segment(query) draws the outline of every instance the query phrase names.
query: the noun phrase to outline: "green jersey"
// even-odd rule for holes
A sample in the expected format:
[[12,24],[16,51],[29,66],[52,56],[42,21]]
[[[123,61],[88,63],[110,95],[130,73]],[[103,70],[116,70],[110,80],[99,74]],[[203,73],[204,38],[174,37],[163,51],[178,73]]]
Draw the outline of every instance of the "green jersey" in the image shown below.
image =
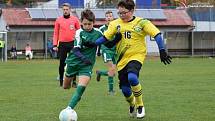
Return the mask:
[[[115,53],[116,47],[117,46],[111,47],[113,48],[108,48],[102,44],[101,47],[102,53],[104,51],[108,53]],[[106,25],[103,25],[99,28],[102,32],[103,34],[105,30],[106,31],[108,28],[109,27],[105,24]]]
[[[89,41],[94,42],[103,35],[101,31],[99,29],[95,28],[94,28],[90,31],[86,31],[81,28],[82,29],[77,30],[76,32],[74,44],[74,48],[77,47],[81,48],[80,49],[80,52],[93,63],[91,64],[94,65],[95,61],[96,53],[96,49],[98,48],[94,47],[92,48],[84,46],[83,43]],[[78,66],[84,65],[84,64],[81,59],[74,55],[72,51],[71,51],[67,57],[66,62],[67,66],[73,66],[80,65]]]

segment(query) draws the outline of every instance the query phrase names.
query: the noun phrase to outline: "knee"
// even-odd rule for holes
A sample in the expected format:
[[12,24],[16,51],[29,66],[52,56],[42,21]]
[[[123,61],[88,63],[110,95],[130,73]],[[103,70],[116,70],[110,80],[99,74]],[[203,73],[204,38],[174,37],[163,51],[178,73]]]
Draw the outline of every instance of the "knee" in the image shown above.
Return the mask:
[[139,84],[138,78],[136,74],[134,73],[130,73],[132,72],[128,73],[128,77],[129,83],[133,86],[135,86]]
[[108,68],[108,75],[111,76],[115,76],[116,71],[116,67],[115,66],[112,62],[113,61],[109,61],[107,64]]
[[63,85],[63,89],[70,89],[71,88],[70,84],[69,86],[67,85]]
[[112,77],[115,76],[115,69],[109,69],[108,74],[108,75]]
[[121,86],[121,88],[122,92],[125,97],[129,97],[132,93],[130,87],[125,86]]

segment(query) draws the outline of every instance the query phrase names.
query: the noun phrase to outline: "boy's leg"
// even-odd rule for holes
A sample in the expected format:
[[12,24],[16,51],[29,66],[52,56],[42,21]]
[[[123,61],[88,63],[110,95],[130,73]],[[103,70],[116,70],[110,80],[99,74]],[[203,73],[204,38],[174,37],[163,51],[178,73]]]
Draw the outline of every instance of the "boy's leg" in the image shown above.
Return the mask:
[[75,92],[72,97],[69,103],[69,105],[73,110],[77,104],[80,100],[84,92],[86,87],[88,84],[90,80],[90,77],[88,76],[80,76],[79,78],[79,82]]
[[113,93],[114,95],[114,88],[113,90],[114,86],[114,78],[116,69],[116,65],[115,64],[114,65],[112,61],[108,61],[107,65],[108,67],[108,81],[109,93]]
[[135,98],[130,86],[130,85],[128,81],[127,74],[126,76],[127,71],[125,67],[123,70],[122,68],[122,70],[118,72],[118,77],[120,81],[119,83],[120,87],[121,90],[125,98],[129,105],[129,113],[130,117],[134,117],[135,113]]
[[65,74],[63,84],[64,89],[67,89],[71,87],[71,83],[72,83],[72,87],[74,87],[73,82],[74,79],[76,79],[76,76],[78,72],[77,68],[72,66],[66,66],[65,70]]
[[96,71],[97,77],[96,76],[97,81],[100,81],[101,76],[108,76],[108,88],[109,88],[108,92],[109,94],[113,94],[115,93],[113,88],[114,86],[114,79],[116,68],[115,61],[115,59],[113,63],[113,61],[114,55],[110,52],[106,51],[108,50],[103,50],[102,55],[104,62],[104,64],[105,62],[108,68],[108,71],[104,70],[98,70]]
[[132,91],[134,95],[136,103],[137,111],[137,118],[144,118],[145,114],[145,110],[142,97],[142,87],[139,82],[137,78],[137,75],[133,73],[128,73],[128,78],[131,85]]
[[122,85],[121,88],[123,94],[125,98],[129,105],[129,113],[130,117],[134,117],[135,113],[135,98],[132,92],[130,87],[128,86]]
[[83,94],[85,90],[86,86],[78,85],[76,90],[71,99],[69,103],[69,105],[73,110],[79,101],[80,101],[81,97]]
[[74,78],[74,75],[73,77],[69,77],[65,76],[64,79],[63,84],[63,88],[66,89],[70,89],[71,87],[71,82]]
[[[97,78],[96,76],[97,81],[100,81],[101,76],[108,76],[108,71],[106,70],[96,70],[96,72]],[[108,52],[107,54],[105,50],[102,50],[102,55],[104,63],[107,63],[108,62],[107,58],[108,60]]]
[[106,70],[96,70],[96,80],[99,82],[101,78],[101,76],[108,76],[108,71]]
[[113,66],[112,62],[110,66],[109,62],[107,65],[108,67],[108,71],[104,70],[98,70],[96,71],[97,77],[96,76],[97,81],[100,81],[101,76],[108,76],[108,85],[109,91],[107,92],[112,93],[114,93],[113,86],[114,86],[114,82],[115,70],[115,66]]
[[71,99],[69,103],[69,105],[73,110],[74,108],[80,100],[82,95],[83,95],[83,94],[85,90],[86,86],[78,85],[76,90]]
[[76,77],[75,75],[74,78],[72,80],[72,86],[73,88],[77,88]]
[[113,87],[114,83],[113,77],[112,76],[108,76],[108,92],[110,93],[114,93]]
[[145,116],[145,112],[142,96],[142,87],[139,82],[138,78],[139,72],[141,68],[142,64],[137,61],[133,61],[129,62],[127,67],[128,71],[128,80],[131,86],[132,91],[135,97],[135,100],[137,108],[137,118],[143,118]]
[[133,91],[136,101],[136,105],[137,107],[142,106],[143,106],[142,93],[142,87],[139,82],[136,74],[135,74],[131,72],[129,73],[128,74],[128,79],[131,85],[132,93]]

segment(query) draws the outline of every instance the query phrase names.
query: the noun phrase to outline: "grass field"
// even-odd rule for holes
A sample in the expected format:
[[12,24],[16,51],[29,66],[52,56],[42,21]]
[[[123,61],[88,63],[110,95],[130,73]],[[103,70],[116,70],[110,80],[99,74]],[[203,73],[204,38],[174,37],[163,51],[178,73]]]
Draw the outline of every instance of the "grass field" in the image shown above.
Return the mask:
[[[143,86],[146,115],[144,121],[215,121],[215,59],[203,58],[174,58],[172,65],[165,66],[160,63],[158,59],[147,59],[140,74],[140,79]],[[74,90],[75,89],[64,90],[58,86],[58,81],[56,81],[58,64],[58,60],[34,60],[30,61],[20,60],[15,61],[9,61],[6,63],[0,63],[0,121],[58,121],[58,115],[61,110],[66,107]],[[86,90],[84,95],[75,109],[79,117],[79,121],[141,121],[137,119],[132,119],[128,117],[128,106],[116,83],[115,87],[117,94],[114,96],[107,95],[107,83],[106,78],[103,78],[101,82],[96,82],[95,77],[95,73],[94,73],[90,84]],[[94,69],[102,68],[106,68],[99,57],[97,63]]]

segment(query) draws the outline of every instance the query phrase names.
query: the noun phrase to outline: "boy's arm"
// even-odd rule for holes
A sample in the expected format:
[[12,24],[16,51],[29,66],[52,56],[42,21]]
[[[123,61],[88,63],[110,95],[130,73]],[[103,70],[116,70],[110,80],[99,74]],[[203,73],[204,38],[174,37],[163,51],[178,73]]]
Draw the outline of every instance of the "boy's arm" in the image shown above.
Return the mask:
[[74,55],[78,57],[78,58],[84,62],[84,64],[88,64],[91,65],[92,64],[90,60],[83,55],[80,51],[80,48],[78,47],[74,47],[72,51],[73,51]]
[[106,42],[107,41],[109,41],[104,37],[106,36],[103,36],[99,38],[95,41],[97,42],[93,42],[87,41],[88,42],[83,42],[83,45],[91,48],[94,47],[96,47]]
[[83,44],[82,41],[81,36],[80,38],[82,30],[83,29],[80,29],[76,31],[74,44],[74,48],[72,50],[74,55],[77,57],[86,64],[92,64],[89,59],[86,58],[81,52],[81,45]]
[[165,49],[164,43],[162,37],[161,38],[161,33],[157,34],[154,38],[155,39],[159,49],[160,54],[160,58],[161,62],[163,62],[166,66],[166,64],[170,64],[171,63],[171,59],[172,59],[168,54]]
[[118,24],[117,28],[117,31],[113,40],[111,41],[108,40],[105,36],[104,34],[102,37],[101,37],[97,39],[95,43],[91,42],[88,42],[82,44],[89,47],[93,47],[98,46],[102,44],[104,44],[106,47],[111,48],[115,45],[121,40],[122,36],[122,34],[120,32],[120,26]]
[[[122,38],[122,34],[120,32],[121,26],[119,25],[117,25],[116,30],[117,30],[114,36],[114,39],[112,41],[108,41],[104,43],[105,46],[109,48],[111,48],[117,44]],[[109,27],[112,29],[113,29],[113,27]]]
[[166,66],[166,64],[170,64],[171,63],[171,59],[172,59],[168,54],[165,49],[164,41],[163,40],[161,36],[160,30],[153,24],[149,21],[144,19],[142,20],[142,24],[144,32],[145,32],[149,35],[153,37],[155,38],[153,39],[155,39],[159,49],[160,54],[160,58],[161,62],[165,64]]

